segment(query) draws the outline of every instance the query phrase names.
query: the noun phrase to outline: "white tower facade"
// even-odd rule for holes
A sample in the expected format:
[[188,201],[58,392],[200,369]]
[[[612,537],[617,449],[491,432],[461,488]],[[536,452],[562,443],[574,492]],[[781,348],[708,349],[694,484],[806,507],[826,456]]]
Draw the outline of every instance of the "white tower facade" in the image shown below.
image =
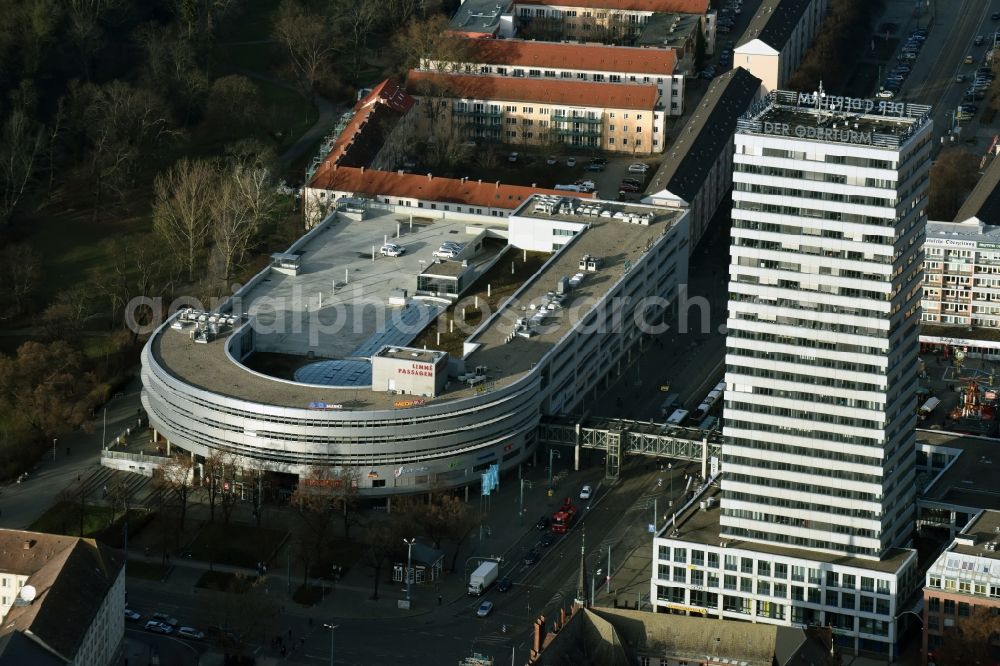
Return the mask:
[[906,543],[913,531],[915,488],[915,400],[924,236],[932,133],[929,106],[773,91],[738,121],[735,146],[726,372],[725,435],[720,526],[722,535],[749,541],[877,559],[889,549]]

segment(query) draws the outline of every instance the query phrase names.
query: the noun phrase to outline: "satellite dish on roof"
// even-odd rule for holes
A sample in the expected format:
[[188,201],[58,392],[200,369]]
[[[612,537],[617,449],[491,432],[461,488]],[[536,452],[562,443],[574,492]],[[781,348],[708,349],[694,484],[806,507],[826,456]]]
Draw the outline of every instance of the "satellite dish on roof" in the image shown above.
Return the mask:
[[37,595],[37,591],[35,587],[31,585],[25,585],[20,589],[19,596],[23,601],[30,603],[35,599]]

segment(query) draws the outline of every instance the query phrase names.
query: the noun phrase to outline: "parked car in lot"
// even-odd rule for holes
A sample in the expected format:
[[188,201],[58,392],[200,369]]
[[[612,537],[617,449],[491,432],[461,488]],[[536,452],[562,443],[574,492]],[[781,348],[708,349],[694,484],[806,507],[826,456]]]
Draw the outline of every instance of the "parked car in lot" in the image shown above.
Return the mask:
[[623,178],[621,182],[629,184],[641,188],[642,184],[639,180],[632,178]]
[[179,624],[177,619],[160,612],[155,612],[151,617],[152,621],[156,621],[167,625],[172,628],[176,628]]
[[432,254],[433,257],[444,259],[452,259],[458,256],[459,251],[453,248],[448,248],[442,247],[435,250]]
[[197,640],[203,640],[205,636],[204,633],[194,628],[186,626],[182,626],[177,630],[177,634],[179,637]]
[[173,627],[168,624],[154,620],[150,620],[144,626],[145,630],[156,633],[167,635],[171,634],[174,630]]
[[629,173],[635,173],[644,174],[648,172],[650,168],[648,164],[642,163],[634,163],[629,165],[628,169],[627,169]]
[[642,188],[632,183],[622,181],[619,186],[619,193],[632,193],[639,192]]
[[895,92],[884,88],[876,93],[876,97],[882,99],[891,99],[895,97]]
[[392,243],[386,243],[380,249],[380,256],[397,257],[402,256],[405,252],[405,247]]
[[546,160],[546,164],[550,166],[556,165],[558,161],[555,155],[549,155]]
[[604,171],[605,165],[601,163],[591,162],[586,168],[587,171],[592,171],[599,172]]
[[484,601],[478,606],[476,613],[477,617],[485,617],[489,615],[492,611],[494,605],[492,601]]
[[978,111],[978,106],[974,104],[963,104],[959,106],[959,110],[974,114]]
[[516,163],[518,161],[519,157],[519,153],[515,151],[514,152],[510,152],[508,156],[508,162],[512,163]]
[[566,166],[569,167],[575,167],[577,162],[576,158],[574,157],[568,157],[566,161]]
[[591,180],[586,180],[582,179],[574,182],[574,185],[580,188],[579,191],[586,192],[594,192],[596,189],[596,184]]

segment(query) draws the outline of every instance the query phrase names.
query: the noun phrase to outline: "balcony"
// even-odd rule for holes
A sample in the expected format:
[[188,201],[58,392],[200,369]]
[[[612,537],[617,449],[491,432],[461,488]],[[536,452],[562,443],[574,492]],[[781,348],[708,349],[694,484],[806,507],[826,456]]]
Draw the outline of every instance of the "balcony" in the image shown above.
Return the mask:
[[553,128],[553,131],[560,136],[575,136],[584,137],[601,138],[601,127],[572,127],[558,126]]
[[457,116],[474,117],[489,117],[500,118],[503,113],[499,110],[493,110],[482,108],[479,109],[475,108],[457,108],[453,110],[453,114]]
[[565,115],[559,115],[553,114],[551,117],[552,122],[556,123],[565,122],[573,123],[600,124],[604,121],[601,116],[592,117]]

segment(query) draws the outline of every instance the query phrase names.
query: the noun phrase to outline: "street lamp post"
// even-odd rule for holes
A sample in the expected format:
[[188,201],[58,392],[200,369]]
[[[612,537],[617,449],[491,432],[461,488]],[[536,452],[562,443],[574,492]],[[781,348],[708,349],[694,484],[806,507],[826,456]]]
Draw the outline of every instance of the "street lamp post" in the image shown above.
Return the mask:
[[407,605],[409,606],[411,595],[411,581],[412,559],[412,547],[415,542],[415,537],[408,540],[403,538],[403,542],[408,546],[408,552],[407,569],[405,573],[406,581],[406,597]]
[[591,584],[591,606],[595,605],[596,599],[595,587],[596,585],[596,579],[602,575],[603,571],[602,569],[597,569],[592,577]]
[[325,623],[322,625],[330,631],[330,666],[333,666],[334,662],[334,630],[340,626],[329,623]]
[[519,512],[519,524],[523,525],[524,505],[524,491],[525,479],[521,477],[520,482],[520,489]]
[[54,461],[56,458],[56,454],[57,438],[53,438],[53,442],[52,455]]

